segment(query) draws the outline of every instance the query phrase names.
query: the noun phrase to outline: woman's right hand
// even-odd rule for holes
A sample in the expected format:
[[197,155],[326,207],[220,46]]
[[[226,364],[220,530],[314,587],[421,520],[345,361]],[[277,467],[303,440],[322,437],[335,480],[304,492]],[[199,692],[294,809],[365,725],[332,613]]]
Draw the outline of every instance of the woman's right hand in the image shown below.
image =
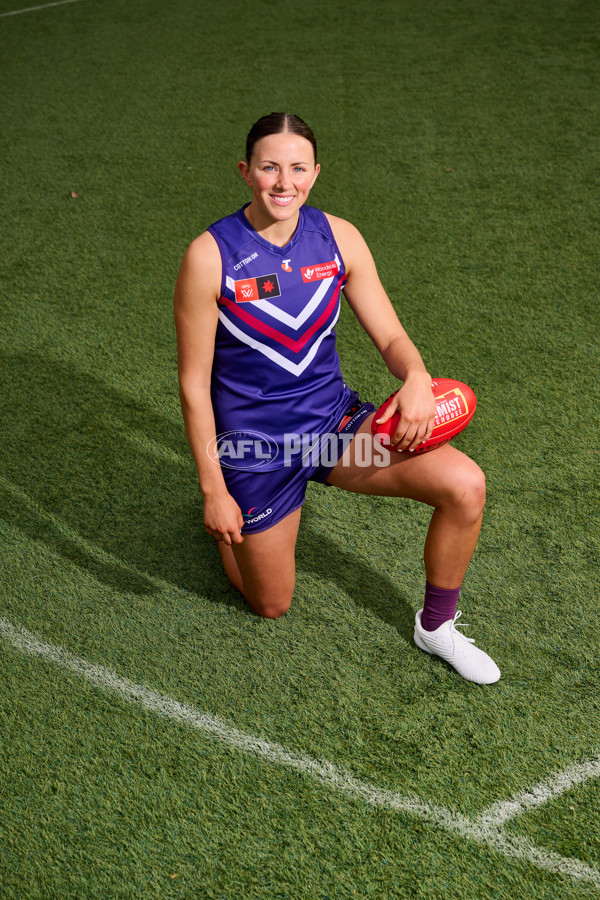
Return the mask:
[[204,524],[207,532],[217,540],[229,545],[233,543],[242,543],[244,539],[240,532],[244,522],[240,507],[228,492],[214,497],[204,497]]

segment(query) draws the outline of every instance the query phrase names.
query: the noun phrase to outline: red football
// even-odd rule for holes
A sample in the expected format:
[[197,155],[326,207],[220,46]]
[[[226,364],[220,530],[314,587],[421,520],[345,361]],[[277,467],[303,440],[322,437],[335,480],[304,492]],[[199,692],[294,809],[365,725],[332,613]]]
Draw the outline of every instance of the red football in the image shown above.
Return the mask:
[[[473,390],[464,383],[449,378],[439,378],[432,381],[432,387],[436,406],[435,425],[428,440],[416,448],[415,453],[424,453],[443,445],[463,431],[473,417],[477,402]],[[397,448],[389,443],[397,427],[400,417],[397,412],[385,423],[379,425],[375,422],[385,411],[393,395],[391,395],[379,408],[372,421],[372,433],[379,436],[383,443],[392,451]]]

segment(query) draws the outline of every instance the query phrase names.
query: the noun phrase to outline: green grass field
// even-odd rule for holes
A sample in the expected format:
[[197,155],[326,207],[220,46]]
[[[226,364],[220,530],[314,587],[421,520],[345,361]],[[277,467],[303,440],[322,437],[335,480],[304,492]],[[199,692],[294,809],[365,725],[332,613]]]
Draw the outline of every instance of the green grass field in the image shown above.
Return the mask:
[[[2,215],[2,394],[0,645],[0,897],[5,898],[200,898],[204,900],[319,900],[323,898],[514,900],[600,897],[599,492],[598,457],[600,6],[587,0],[456,0],[332,0],[326,3],[79,0],[18,13],[14,0],[0,0]],[[489,497],[483,533],[460,599],[465,622],[503,671],[498,685],[479,689],[412,645],[412,626],[423,592],[422,547],[429,513],[413,503],[355,496],[311,484],[298,544],[298,582],[292,610],[277,622],[254,617],[223,576],[213,542],[203,532],[201,498],[178,407],[172,293],[186,245],[211,222],[247,201],[236,166],[251,122],[277,108],[301,114],[318,134],[322,170],[310,202],[356,223],[372,248],[383,282],[432,374],[466,380],[478,394],[478,413],[457,444],[479,462],[488,477]],[[337,329],[345,378],[365,397],[381,403],[393,387],[381,361],[347,308]]]

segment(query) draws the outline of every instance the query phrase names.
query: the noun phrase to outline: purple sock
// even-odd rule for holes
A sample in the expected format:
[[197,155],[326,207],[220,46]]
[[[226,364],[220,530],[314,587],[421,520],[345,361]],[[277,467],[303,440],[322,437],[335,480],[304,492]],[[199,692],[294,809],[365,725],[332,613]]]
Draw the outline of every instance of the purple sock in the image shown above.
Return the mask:
[[453,589],[445,589],[433,586],[426,581],[426,588],[422,614],[421,615],[421,624],[423,628],[428,631],[434,631],[445,622],[454,618],[461,587]]

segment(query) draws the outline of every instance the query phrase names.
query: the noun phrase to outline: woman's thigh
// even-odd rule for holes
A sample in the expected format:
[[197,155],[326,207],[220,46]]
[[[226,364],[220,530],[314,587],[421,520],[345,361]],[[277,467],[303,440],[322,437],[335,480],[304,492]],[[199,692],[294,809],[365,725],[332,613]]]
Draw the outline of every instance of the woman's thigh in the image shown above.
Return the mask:
[[[253,609],[260,615],[273,618],[282,615],[290,606],[295,584],[295,547],[302,509],[297,509],[272,527],[261,532],[245,535],[243,542],[229,546],[219,542],[219,548],[225,569],[232,582],[238,586]],[[239,579],[235,577],[239,571]],[[235,583],[241,579],[241,584]]]
[[423,454],[399,453],[382,448],[374,439],[371,433],[371,422],[376,413],[372,413],[360,427],[351,443],[328,477],[328,483],[345,490],[372,495],[404,497],[420,501],[435,507],[451,502],[456,502],[466,496],[485,495],[485,480],[483,474],[475,462],[448,443],[437,449]]

